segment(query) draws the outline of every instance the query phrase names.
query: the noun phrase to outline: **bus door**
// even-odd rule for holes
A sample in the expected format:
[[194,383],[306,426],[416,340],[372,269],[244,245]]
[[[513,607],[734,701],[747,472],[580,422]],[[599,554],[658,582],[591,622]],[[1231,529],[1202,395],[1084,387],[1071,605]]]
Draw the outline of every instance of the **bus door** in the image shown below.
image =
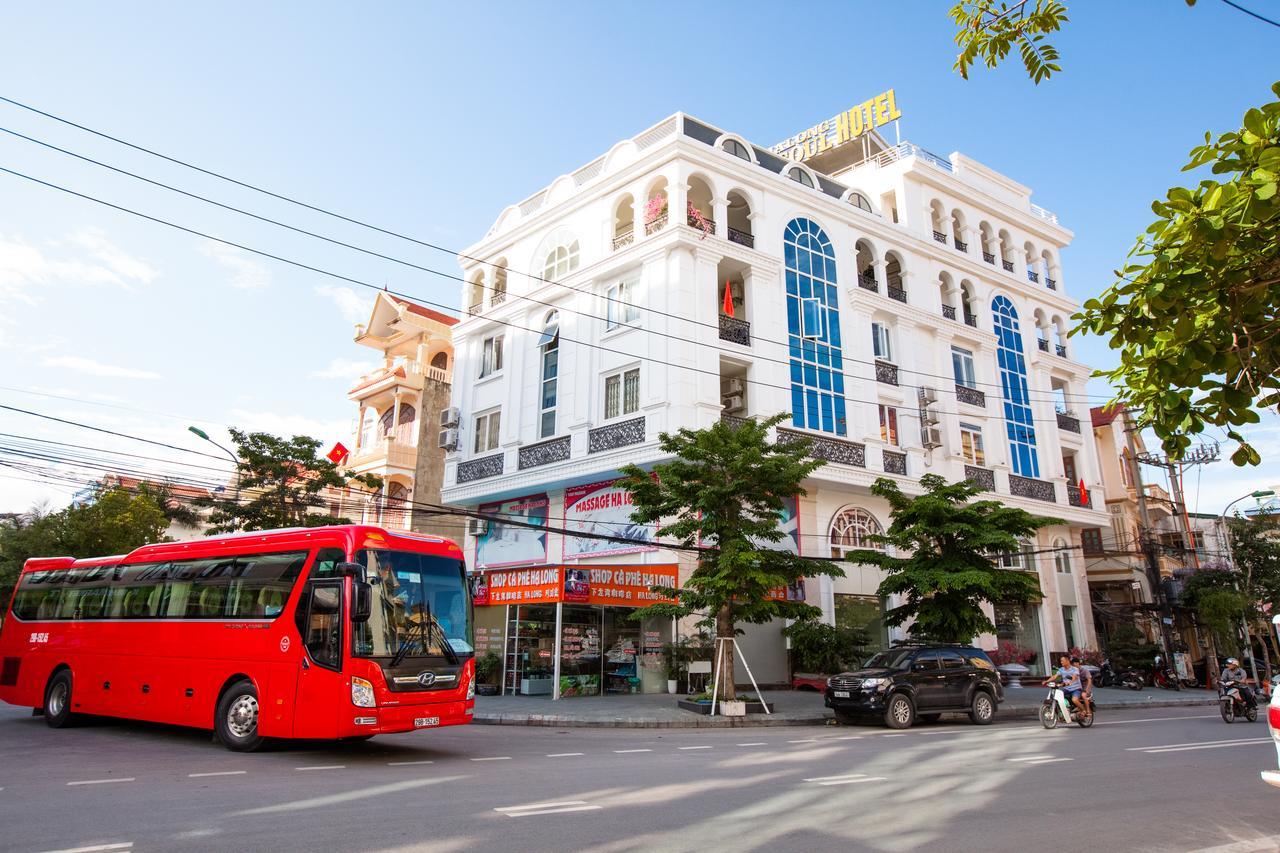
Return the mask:
[[310,581],[298,605],[297,618],[304,646],[298,665],[296,697],[293,716],[293,736],[301,738],[329,738],[335,736],[339,712],[352,709],[349,682],[342,669],[344,627],[343,608],[344,579],[339,578]]

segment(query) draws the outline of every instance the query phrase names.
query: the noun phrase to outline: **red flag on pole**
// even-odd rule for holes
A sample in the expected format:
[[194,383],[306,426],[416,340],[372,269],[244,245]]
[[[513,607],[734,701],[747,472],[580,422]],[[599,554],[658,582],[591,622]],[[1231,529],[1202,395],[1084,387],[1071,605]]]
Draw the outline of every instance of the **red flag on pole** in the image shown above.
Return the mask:
[[732,294],[730,282],[726,279],[725,292],[723,306],[723,313],[732,318],[735,316],[734,311]]
[[1089,506],[1089,494],[1084,481],[1082,477],[1079,481],[1080,502],[1085,506]]
[[326,453],[326,458],[336,465],[340,465],[345,461],[349,454],[348,450],[341,442],[337,442],[327,455]]

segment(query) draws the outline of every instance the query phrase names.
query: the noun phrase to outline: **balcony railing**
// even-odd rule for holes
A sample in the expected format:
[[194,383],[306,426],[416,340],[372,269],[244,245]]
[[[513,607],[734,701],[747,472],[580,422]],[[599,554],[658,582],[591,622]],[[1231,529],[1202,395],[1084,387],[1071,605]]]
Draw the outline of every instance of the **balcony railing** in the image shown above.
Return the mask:
[[985,392],[965,385],[955,384],[955,390],[957,401],[971,405],[985,408]]
[[876,380],[879,382],[896,386],[899,384],[898,379],[898,367],[894,364],[876,359],[875,364],[875,372]]
[[588,453],[595,453],[641,443],[645,440],[645,418],[644,416],[588,430]]
[[934,240],[945,245],[947,241],[947,236],[944,232],[936,231],[936,230],[932,232]]
[[1010,474],[1010,495],[1029,498],[1047,502],[1056,502],[1056,493],[1053,483],[1047,481]]
[[994,265],[995,261],[995,257],[993,253],[991,253],[984,251],[983,256],[984,261],[990,264]]
[[955,248],[962,252],[967,252],[967,243],[964,242],[956,238],[953,242]]
[[886,292],[889,297],[890,298],[905,304],[907,301],[907,294],[905,289],[889,284],[886,288]]
[[[716,234],[716,221],[712,219],[704,217],[703,220],[707,226],[707,233],[712,234]],[[702,225],[695,216],[689,215],[687,218],[687,224],[695,229],[702,230]]]
[[975,328],[977,327],[977,316],[967,311],[964,314],[964,320],[965,324]]
[[1049,341],[1045,339],[1038,339],[1037,342],[1039,350],[1046,352],[1050,351]]
[[1061,344],[1055,344],[1055,352],[1058,357],[1067,358],[1067,349],[1065,345]]
[[1081,432],[1081,427],[1080,420],[1076,417],[1070,414],[1063,412],[1057,412],[1056,415],[1058,427],[1063,430],[1073,432],[1077,434]]
[[612,241],[612,246],[613,250],[617,250],[633,243],[635,235],[633,228],[615,236]]
[[1048,289],[1053,290],[1057,289],[1057,281],[1051,278],[1046,278],[1045,282]]
[[878,283],[873,275],[863,274],[859,277],[859,286],[872,292],[878,292]]
[[1068,502],[1071,506],[1085,508],[1091,508],[1092,503],[1091,499],[1093,495],[1089,494],[1082,495],[1079,487],[1068,484],[1066,488],[1068,498]]
[[942,314],[945,318],[953,321],[957,319],[957,313],[955,307],[947,305],[942,305]]
[[571,441],[569,436],[562,436],[519,448],[517,458],[518,469],[523,470],[570,459]]
[[728,241],[742,245],[749,248],[754,248],[754,237],[751,233],[742,231],[729,226],[728,231]]
[[990,469],[966,464],[964,468],[966,479],[983,490],[993,492],[995,491],[995,481],[994,472]]
[[505,454],[498,453],[492,455],[460,462],[457,467],[456,484],[462,484],[484,478],[501,475],[503,471]]
[[1039,274],[1033,270],[1028,269],[1027,274],[1028,280],[1034,283],[1039,283]]
[[483,302],[478,302],[473,304],[468,307],[468,315],[476,315],[480,313],[483,307]]
[[907,475],[906,454],[887,450],[884,450],[882,454],[883,458],[883,468],[886,473],[890,473],[902,475]]
[[1002,266],[1005,271],[1010,273],[1014,272],[1014,265],[1012,261],[1002,260]]
[[782,443],[808,440],[810,447],[809,453],[812,457],[831,462],[865,468],[865,445],[859,443],[833,438],[822,437],[782,428],[777,428],[777,442]]
[[505,290],[500,291],[494,291],[491,295],[489,303],[491,307],[499,305],[504,303],[507,295]]
[[664,212],[645,223],[645,235],[651,235],[662,229],[668,223],[668,213]]
[[720,421],[735,428],[739,428],[750,420],[749,418],[722,413],[720,416]]
[[719,339],[747,346],[751,346],[750,329],[750,322],[721,314],[719,318]]

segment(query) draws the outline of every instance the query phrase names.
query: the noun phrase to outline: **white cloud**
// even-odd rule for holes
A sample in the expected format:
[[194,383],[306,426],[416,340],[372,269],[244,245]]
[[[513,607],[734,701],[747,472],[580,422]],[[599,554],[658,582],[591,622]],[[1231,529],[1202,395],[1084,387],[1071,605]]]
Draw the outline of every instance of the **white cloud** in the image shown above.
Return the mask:
[[234,288],[245,290],[255,290],[267,287],[271,282],[271,273],[265,266],[254,260],[246,253],[236,248],[216,243],[209,243],[201,246],[201,252],[232,273],[229,283]]
[[0,306],[19,304],[35,305],[37,301],[36,292],[41,288],[54,284],[115,285],[130,291],[137,285],[147,285],[158,276],[157,270],[145,261],[130,255],[109,241],[103,232],[91,229],[76,233],[60,242],[56,241],[49,243],[55,249],[72,248],[73,252],[47,251],[18,238],[0,235]]
[[304,435],[319,439],[324,442],[348,438],[353,428],[351,421],[338,420],[326,421],[299,415],[241,409],[232,409],[231,414],[231,421],[236,428],[250,432],[264,432],[287,438],[297,435]]
[[364,323],[368,321],[372,310],[373,300],[363,298],[352,289],[344,286],[324,285],[316,288],[317,293],[332,300],[348,322],[355,323]]
[[162,378],[159,374],[150,371],[105,364],[87,358],[76,356],[58,356],[44,358],[41,366],[65,368],[93,376],[119,378],[152,380]]
[[86,250],[92,258],[121,279],[122,283],[134,282],[149,283],[157,277],[157,271],[146,262],[128,254],[108,240],[104,232],[98,229],[91,228],[80,231],[70,237],[67,242]]
[[377,363],[340,358],[334,358],[326,368],[312,372],[310,377],[320,379],[330,379],[355,380],[377,368]]

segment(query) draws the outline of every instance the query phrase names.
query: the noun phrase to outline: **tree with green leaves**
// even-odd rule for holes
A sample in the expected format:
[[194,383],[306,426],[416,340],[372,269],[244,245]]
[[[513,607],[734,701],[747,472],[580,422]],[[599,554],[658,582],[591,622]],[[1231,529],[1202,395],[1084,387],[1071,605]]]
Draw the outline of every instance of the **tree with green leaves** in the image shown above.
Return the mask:
[[1202,568],[1187,579],[1182,592],[1181,603],[1193,611],[1200,625],[1210,630],[1219,653],[1238,655],[1241,650],[1239,629],[1248,612],[1254,609],[1251,605],[1249,596],[1243,591],[1242,575],[1226,569]]
[[212,508],[208,534],[349,523],[348,519],[317,512],[326,506],[323,494],[326,490],[346,488],[354,484],[373,490],[381,488],[382,480],[375,475],[355,475],[339,469],[335,464],[319,455],[321,441],[307,436],[297,436],[287,439],[260,432],[244,432],[233,428],[229,431],[238,456],[236,488],[239,494],[203,501]]
[[1057,31],[1068,21],[1066,5],[1056,0],[1038,0],[1032,5],[1026,0],[1010,3],[993,0],[963,0],[951,8],[949,15],[958,27],[954,40],[961,49],[953,67],[966,80],[973,63],[980,61],[989,68],[994,68],[1016,47],[1030,78],[1037,84],[1059,71],[1057,50],[1045,41],[1047,35]]
[[969,643],[979,634],[995,632],[995,626],[982,610],[982,604],[1002,602],[1026,603],[1042,597],[1037,575],[998,567],[992,555],[1017,553],[1021,539],[1042,527],[1064,523],[1056,519],[1039,517],[993,500],[971,500],[981,489],[969,481],[950,483],[938,475],[928,474],[919,479],[924,492],[914,498],[903,493],[895,481],[882,477],[871,486],[871,492],[887,500],[891,508],[891,525],[876,541],[892,545],[899,556],[866,548],[845,555],[849,562],[878,566],[887,575],[878,588],[879,596],[903,596],[904,603],[888,610],[884,622],[891,627],[908,624],[912,638],[938,642]]
[[723,642],[736,638],[739,623],[761,624],[778,618],[811,619],[820,611],[802,602],[785,600],[776,593],[808,576],[843,574],[837,563],[806,559],[777,547],[784,537],[779,522],[785,499],[805,494],[801,483],[824,463],[809,456],[807,441],[773,442],[769,431],[790,415],[778,415],[761,422],[749,420],[738,426],[722,421],[708,428],[660,434],[659,449],[674,458],[654,466],[652,472],[631,464],[622,468],[623,482],[634,500],[633,520],[640,524],[662,524],[663,537],[699,551],[697,567],[679,589],[656,587],[654,591],[675,599],[675,603],[650,605],[642,613],[680,618],[698,614],[727,653],[721,656],[721,675],[715,686],[719,700],[735,698],[735,668],[730,646]]

